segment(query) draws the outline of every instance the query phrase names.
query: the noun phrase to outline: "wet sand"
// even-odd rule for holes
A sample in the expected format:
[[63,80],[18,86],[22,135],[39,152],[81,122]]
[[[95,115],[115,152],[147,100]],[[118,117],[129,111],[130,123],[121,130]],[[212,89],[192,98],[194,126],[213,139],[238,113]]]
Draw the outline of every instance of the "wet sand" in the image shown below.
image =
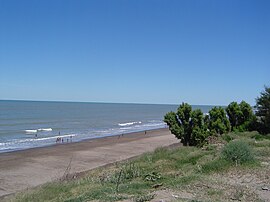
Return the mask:
[[168,129],[158,129],[145,132],[132,133],[123,135],[89,140],[73,143],[58,144],[51,146],[41,148],[37,148],[20,151],[5,153],[0,154],[0,197],[43,184],[58,179],[64,175],[65,171],[71,161],[70,173],[78,173],[93,169],[102,166],[134,157],[154,150],[159,147],[168,146],[179,142],[170,132]]

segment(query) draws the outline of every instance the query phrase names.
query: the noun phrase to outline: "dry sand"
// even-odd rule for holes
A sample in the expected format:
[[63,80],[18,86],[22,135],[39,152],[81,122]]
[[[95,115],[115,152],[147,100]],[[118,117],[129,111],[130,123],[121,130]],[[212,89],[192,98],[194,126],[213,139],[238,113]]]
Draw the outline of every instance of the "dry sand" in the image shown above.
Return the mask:
[[134,157],[147,152],[152,151],[158,147],[167,146],[180,142],[170,133],[169,129],[149,130],[146,134],[143,132],[127,134],[123,136],[116,136],[78,142],[76,143],[62,144],[41,148],[28,149],[28,150],[5,153],[0,154],[0,197],[6,195],[14,193],[29,188],[36,186],[61,178],[69,164],[71,161],[71,168],[70,173],[77,173],[82,172],[108,164]]

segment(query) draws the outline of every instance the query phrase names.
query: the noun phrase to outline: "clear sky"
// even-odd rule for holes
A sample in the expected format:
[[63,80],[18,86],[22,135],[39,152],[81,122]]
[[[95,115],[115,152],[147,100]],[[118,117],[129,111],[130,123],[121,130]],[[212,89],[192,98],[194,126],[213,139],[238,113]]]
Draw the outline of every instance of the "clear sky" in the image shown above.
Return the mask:
[[232,101],[238,101],[245,100],[251,104],[255,104],[255,99],[263,89],[263,85],[270,85],[270,0],[264,0],[211,0],[161,0],[72,0],[22,0],[0,0],[0,99],[41,100],[143,103],[176,103],[187,102],[191,104],[209,104],[226,105]]

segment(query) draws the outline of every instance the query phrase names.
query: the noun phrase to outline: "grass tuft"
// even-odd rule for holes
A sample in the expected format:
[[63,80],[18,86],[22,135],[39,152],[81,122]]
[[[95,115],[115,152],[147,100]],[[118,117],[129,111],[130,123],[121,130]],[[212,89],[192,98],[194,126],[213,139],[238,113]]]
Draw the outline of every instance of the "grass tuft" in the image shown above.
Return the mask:
[[226,170],[230,167],[230,163],[224,159],[223,158],[219,158],[208,162],[203,165],[202,164],[201,171],[202,173],[207,174],[214,172],[220,172]]

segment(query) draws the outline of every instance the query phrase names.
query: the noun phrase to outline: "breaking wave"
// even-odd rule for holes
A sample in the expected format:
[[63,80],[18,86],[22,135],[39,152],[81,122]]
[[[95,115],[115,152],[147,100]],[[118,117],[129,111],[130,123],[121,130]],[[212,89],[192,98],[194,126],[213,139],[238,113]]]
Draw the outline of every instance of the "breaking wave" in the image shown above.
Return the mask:
[[37,130],[39,131],[52,131],[52,128],[41,128],[39,129]]
[[26,133],[37,133],[38,130],[30,129],[29,130],[25,130]]
[[128,126],[136,124],[140,124],[143,122],[140,121],[138,122],[134,122],[120,123],[117,125],[121,126]]
[[27,133],[35,133],[45,131],[43,132],[48,132],[52,131],[52,128],[41,128],[37,129],[31,129],[23,130]]

